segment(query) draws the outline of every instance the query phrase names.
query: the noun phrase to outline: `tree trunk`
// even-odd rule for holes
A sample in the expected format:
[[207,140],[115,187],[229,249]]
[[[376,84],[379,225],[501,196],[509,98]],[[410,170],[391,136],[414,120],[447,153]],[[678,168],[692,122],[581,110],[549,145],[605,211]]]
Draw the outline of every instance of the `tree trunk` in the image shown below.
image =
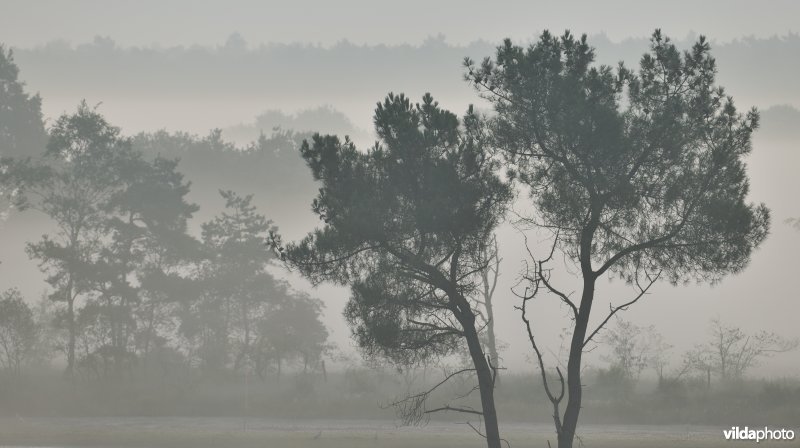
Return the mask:
[[147,329],[145,335],[145,339],[143,351],[142,362],[142,371],[144,376],[147,376],[148,363],[148,359],[149,355],[152,336],[154,332],[155,315],[155,311],[156,305],[154,301],[149,308],[148,322]]
[[[491,296],[486,296],[486,309],[488,322],[487,323],[487,346],[492,364],[495,368],[499,366],[499,358],[496,345],[496,339],[494,327],[494,323],[493,306],[491,300]],[[499,374],[496,379],[496,385],[499,384]]]
[[[481,272],[483,287],[484,304],[486,312],[487,347],[492,364],[495,368],[499,366],[499,358],[497,350],[495,331],[495,325],[493,307],[493,297],[499,276],[499,268],[500,262],[496,237],[493,237],[494,249],[494,267],[488,266]],[[500,379],[498,374],[495,379],[495,386],[499,385]],[[493,278],[490,280],[490,272]],[[483,248],[484,252],[486,252],[486,248]]]
[[558,433],[558,448],[572,448],[573,444],[582,402],[581,364],[583,350],[595,288],[595,281],[593,277],[584,275],[584,285],[579,310],[575,320],[575,325],[572,337],[567,368],[567,385],[568,401],[565,410],[561,427]]
[[464,332],[464,336],[467,342],[470,355],[476,370],[481,400],[486,439],[488,448],[501,448],[498,422],[494,399],[494,386],[493,373],[482,349],[478,334],[474,326],[474,316],[470,313],[463,313],[467,315],[462,322]]
[[[241,307],[242,311],[242,318],[244,330],[244,336],[243,347],[241,351],[240,356],[244,364],[245,370],[249,363],[251,355],[250,342],[249,308],[244,300]],[[239,364],[238,359],[236,364]]]
[[68,286],[67,297],[67,312],[68,324],[69,340],[67,350],[67,367],[65,373],[65,375],[72,380],[74,373],[76,339],[76,331],[74,311],[74,298],[72,294],[72,286],[70,280],[70,285]]
[[437,268],[421,262],[416,262],[424,271],[430,273],[434,279],[434,286],[443,290],[447,294],[452,311],[461,326],[477,376],[482,408],[482,415],[485,427],[485,436],[487,443],[487,448],[501,448],[501,442],[496,409],[494,399],[494,376],[482,347],[478,332],[475,327],[476,316],[469,301],[463,296],[455,279],[458,270],[457,266],[460,249],[460,245],[452,256],[450,274],[450,278],[445,277]]

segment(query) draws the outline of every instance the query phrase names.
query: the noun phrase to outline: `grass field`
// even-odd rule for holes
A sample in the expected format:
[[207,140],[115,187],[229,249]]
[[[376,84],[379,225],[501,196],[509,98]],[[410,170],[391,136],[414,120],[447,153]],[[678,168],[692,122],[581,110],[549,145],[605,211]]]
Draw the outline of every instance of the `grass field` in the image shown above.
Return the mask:
[[[478,448],[484,446],[482,439],[466,425],[453,423],[437,423],[418,428],[396,427],[389,421],[334,421],[330,420],[300,421],[250,420],[245,431],[245,420],[229,418],[121,418],[81,419],[58,418],[54,419],[0,419],[0,447],[149,447],[180,448],[188,447],[263,448],[356,448],[369,447],[392,448]],[[690,447],[705,448],[731,446],[722,436],[722,428],[674,426],[594,426],[585,426],[581,438],[583,446],[591,448],[619,448],[636,447],[647,448]],[[547,447],[548,439],[554,442],[551,430],[545,425],[514,424],[503,427],[504,435],[513,447]],[[800,442],[796,440],[791,442],[762,442],[757,446],[800,446]]]

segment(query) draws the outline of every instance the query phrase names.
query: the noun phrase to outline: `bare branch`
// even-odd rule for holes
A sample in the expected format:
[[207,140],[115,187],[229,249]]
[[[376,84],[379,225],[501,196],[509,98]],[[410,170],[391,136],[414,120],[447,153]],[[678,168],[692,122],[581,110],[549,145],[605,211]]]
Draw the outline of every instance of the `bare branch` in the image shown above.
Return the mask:
[[527,303],[533,296],[527,298],[523,298],[522,304],[520,308],[522,320],[525,324],[530,343],[536,355],[539,366],[543,384],[546,394],[553,407],[553,417],[557,432],[560,433],[561,429],[560,404],[565,394],[565,381],[563,375],[558,367],[556,369],[559,379],[560,391],[557,397],[551,391],[544,364],[542,354],[537,344],[532,330],[531,323],[526,314],[526,307]]
[[[468,421],[464,423],[469,426],[477,434],[481,437],[485,439],[487,438],[487,436],[481,432],[479,428],[475,427],[471,422]],[[500,440],[506,444],[507,448],[510,448],[511,446],[510,442],[509,442],[505,439],[501,438]]]
[[[427,410],[425,407],[426,402],[431,393],[455,376],[469,372],[473,372],[477,370],[473,368],[467,368],[456,371],[445,376],[445,378],[427,390],[395,401],[386,406],[381,406],[385,408],[390,406],[395,408],[398,415],[403,425],[419,425],[430,413],[449,410],[463,412],[459,408],[452,407],[448,405],[442,408],[437,408],[433,410]],[[473,410],[468,413],[480,413]]]
[[597,334],[617,312],[627,310],[630,306],[634,304],[644,296],[653,284],[657,281],[661,274],[661,270],[653,277],[646,275],[648,283],[644,288],[640,284],[638,278],[636,280],[636,284],[640,291],[633,299],[625,303],[615,307],[609,304],[609,313],[606,317],[584,341],[582,347],[585,347]]
[[427,414],[438,412],[447,411],[451,411],[479,415],[483,415],[483,412],[468,408],[454,407],[449,405],[445,405],[445,406],[429,410],[425,410],[424,413]]

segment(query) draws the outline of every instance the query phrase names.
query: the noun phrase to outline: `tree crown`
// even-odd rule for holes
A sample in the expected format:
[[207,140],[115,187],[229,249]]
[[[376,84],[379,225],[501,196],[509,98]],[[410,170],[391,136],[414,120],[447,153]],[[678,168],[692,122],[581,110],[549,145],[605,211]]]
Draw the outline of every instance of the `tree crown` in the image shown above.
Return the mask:
[[545,31],[538,42],[524,48],[507,41],[497,51],[496,60],[486,59],[479,66],[467,59],[467,79],[493,103],[498,113],[493,134],[513,167],[511,174],[530,188],[538,224],[558,230],[561,248],[596,277],[610,269],[629,279],[641,270],[662,271],[674,282],[691,278],[714,280],[743,268],[753,250],[768,234],[769,214],[765,206],[745,202],[749,187],[743,158],[751,151],[751,135],[758,125],[758,113],[753,109],[743,115],[737,112],[732,99],[715,82],[716,66],[707,41],[702,36],[690,51],[682,53],[658,30],[652,35],[650,51],[641,58],[638,71],[593,64],[595,54],[584,36],[578,39],[568,32],[558,38]]
[[470,109],[461,124],[455,115],[439,107],[430,95],[424,95],[422,103],[414,104],[403,95],[390,95],[376,107],[374,122],[380,142],[365,152],[359,152],[347,138],[343,143],[337,137],[316,135],[302,146],[301,153],[321,187],[312,207],[325,225],[297,243],[288,245],[283,256],[313,282],[330,281],[351,285],[353,294],[346,311],[360,345],[397,359],[417,358],[452,349],[460,334],[446,319],[430,323],[456,308],[444,297],[444,293],[470,294],[475,288],[477,274],[484,263],[480,257],[480,249],[500,219],[510,196],[509,187],[495,174],[496,162],[486,156],[485,133],[479,117]]

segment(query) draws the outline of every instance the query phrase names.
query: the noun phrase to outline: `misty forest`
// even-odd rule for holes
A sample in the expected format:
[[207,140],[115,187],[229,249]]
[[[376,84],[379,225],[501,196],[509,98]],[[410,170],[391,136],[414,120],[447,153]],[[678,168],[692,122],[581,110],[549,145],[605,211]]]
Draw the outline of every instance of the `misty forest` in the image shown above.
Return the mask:
[[[725,447],[724,430],[737,427],[800,429],[800,375],[797,269],[800,246],[799,154],[800,96],[788,86],[797,82],[799,35],[719,41],[698,34],[670,37],[665,30],[622,41],[553,28],[518,39],[451,44],[441,34],[418,45],[357,45],[251,44],[235,32],[222,45],[128,46],[100,36],[86,44],[57,40],[38,45],[0,43],[0,446],[51,447],[576,447]],[[794,447],[797,439],[764,442]]]

